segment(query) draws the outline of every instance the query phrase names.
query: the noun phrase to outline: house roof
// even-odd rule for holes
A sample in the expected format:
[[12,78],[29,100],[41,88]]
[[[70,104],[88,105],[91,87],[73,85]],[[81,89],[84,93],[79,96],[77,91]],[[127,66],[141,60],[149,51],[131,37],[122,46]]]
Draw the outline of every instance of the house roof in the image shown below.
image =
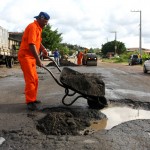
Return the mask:
[[[139,47],[134,47],[136,48],[127,48],[127,51],[138,51],[139,49]],[[150,49],[142,48],[143,51],[150,51]]]
[[20,42],[22,39],[23,32],[9,32],[9,38]]

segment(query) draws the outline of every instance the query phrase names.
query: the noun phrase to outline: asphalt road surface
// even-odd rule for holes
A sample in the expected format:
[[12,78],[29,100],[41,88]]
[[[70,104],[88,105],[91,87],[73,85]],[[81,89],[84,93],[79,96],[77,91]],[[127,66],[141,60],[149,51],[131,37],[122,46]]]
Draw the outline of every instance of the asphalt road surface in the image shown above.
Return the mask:
[[[4,150],[13,149],[32,150],[36,149],[43,150],[73,150],[77,149],[88,150],[101,150],[134,150],[132,149],[141,150],[150,150],[150,119],[136,119],[121,123],[109,129],[104,128],[91,134],[83,135],[46,135],[38,131],[36,127],[37,120],[45,115],[45,113],[40,111],[38,112],[29,112],[26,108],[24,97],[24,80],[20,68],[17,64],[13,69],[8,69],[3,66],[0,66],[0,136],[0,149]],[[82,66],[70,67],[73,69],[85,74],[87,73],[91,75],[101,76],[105,82],[106,90],[105,96],[108,102],[108,108],[118,106],[120,107],[125,106],[133,108],[147,110],[148,113],[150,109],[150,73],[144,75],[142,65],[133,66],[129,66],[126,64],[116,64],[99,62],[97,66]],[[47,71],[41,68],[38,68],[39,78],[39,84],[38,99],[42,101],[42,104],[38,108],[57,107],[63,106],[61,100],[64,94],[64,89],[57,84]],[[88,111],[88,106],[85,99],[81,99],[73,104],[70,108],[84,110]],[[49,67],[59,81],[60,72],[54,67]],[[43,62],[46,64],[49,62],[45,61]],[[125,114],[128,112],[122,112]]]

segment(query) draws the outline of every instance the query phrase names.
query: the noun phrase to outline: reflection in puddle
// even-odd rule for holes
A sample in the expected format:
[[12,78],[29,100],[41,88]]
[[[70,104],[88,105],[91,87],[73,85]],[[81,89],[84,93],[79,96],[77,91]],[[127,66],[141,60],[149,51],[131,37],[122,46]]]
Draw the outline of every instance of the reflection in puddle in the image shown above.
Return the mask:
[[107,121],[107,125],[105,129],[110,129],[115,126],[124,122],[132,120],[141,119],[150,119],[150,111],[143,110],[139,109],[138,110],[127,107],[114,107],[110,108],[107,108],[100,111],[106,115],[108,119]]
[[91,129],[93,129],[95,131],[102,130],[100,129],[105,129],[107,124],[107,120],[105,117],[104,119],[97,121],[95,121],[91,122],[90,130]]
[[93,132],[101,130],[106,128],[107,122],[107,118],[104,118],[104,119],[96,121],[91,121],[91,126],[86,128],[85,130],[81,131],[80,132],[81,136],[82,135],[92,134]]
[[91,121],[91,126],[87,128],[83,131],[80,131],[80,134],[84,135],[91,134],[94,132],[104,129],[111,129],[111,128],[120,124],[124,122],[131,121],[129,120],[144,119],[150,119],[150,111],[139,109],[134,109],[127,107],[110,107],[106,108],[100,111],[107,116],[105,117],[108,117],[101,120]]

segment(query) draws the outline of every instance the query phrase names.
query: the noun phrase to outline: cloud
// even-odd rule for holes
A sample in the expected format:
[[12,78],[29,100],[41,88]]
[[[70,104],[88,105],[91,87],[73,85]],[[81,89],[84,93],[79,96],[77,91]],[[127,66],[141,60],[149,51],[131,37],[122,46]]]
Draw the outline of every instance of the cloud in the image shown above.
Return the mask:
[[149,38],[150,34],[149,23],[150,25],[149,12],[149,1],[147,0],[141,1],[143,0],[127,0],[123,1],[119,0],[83,0],[62,0],[64,1],[56,0],[14,0],[1,0],[0,3],[1,8],[0,11],[0,26],[4,27],[9,31],[22,32],[28,24],[34,20],[34,16],[38,15],[40,11],[45,11],[50,14],[51,18],[49,22],[53,29],[57,29],[61,34],[62,32],[63,42],[80,45],[88,48],[93,47],[97,47],[101,48],[101,45],[109,41],[114,40],[115,35],[110,32],[115,31],[117,32],[117,40],[125,43],[126,47],[139,47],[139,33],[140,13],[136,12],[131,12],[131,10],[142,10],[142,44],[144,48],[150,48],[150,40]]

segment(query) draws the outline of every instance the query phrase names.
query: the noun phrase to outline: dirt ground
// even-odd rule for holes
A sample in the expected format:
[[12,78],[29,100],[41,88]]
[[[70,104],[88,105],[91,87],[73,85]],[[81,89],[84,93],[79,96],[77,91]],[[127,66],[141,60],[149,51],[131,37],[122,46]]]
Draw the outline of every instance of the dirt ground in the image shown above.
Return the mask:
[[[78,109],[79,110],[57,107],[47,108],[40,109],[41,112],[45,114],[43,118],[41,118],[35,122],[37,130],[47,135],[79,135],[81,131],[90,126],[90,122],[91,120],[100,119],[106,118],[106,116],[102,114],[96,109],[89,109],[88,112],[85,108],[85,111]],[[104,96],[105,90],[104,92],[105,87],[103,82],[102,79],[99,79],[95,77],[89,77],[88,74],[82,74],[78,72],[71,69],[66,68],[62,73],[60,78],[64,84],[74,89],[79,92],[83,93],[85,95],[91,95],[96,96],[94,95],[100,96]],[[20,68],[18,63],[13,69],[9,69],[4,67],[6,66],[1,66],[1,78],[12,76],[19,70],[20,72]],[[70,61],[65,60],[61,60],[60,63],[61,66],[77,66],[77,65]],[[54,66],[53,62],[48,63],[47,61],[43,61],[44,65],[49,66]],[[40,81],[42,79],[42,75],[43,75],[39,70],[38,72]],[[86,130],[85,133],[81,133],[84,134],[88,134],[89,131]]]
[[[24,83],[22,73],[19,65],[15,65],[14,69],[9,69],[4,66],[0,66],[0,84],[3,85],[3,89],[1,86],[0,111],[0,149],[6,150],[9,149],[20,149],[24,150],[35,149],[43,150],[48,149],[57,150],[92,149],[97,149],[95,150],[104,149],[108,150],[114,149],[118,150],[135,149],[139,150],[143,148],[146,150],[150,149],[149,137],[150,125],[150,121],[146,120],[132,121],[128,123],[122,124],[110,130],[103,130],[96,132],[92,131],[87,128],[91,125],[91,121],[100,120],[107,120],[107,116],[97,109],[90,109],[84,101],[76,102],[78,103],[74,106],[69,107],[62,105],[61,99],[64,89],[57,85],[56,83],[44,69],[38,68],[39,80],[40,85],[39,90],[39,94],[38,99],[45,99],[39,106],[39,111],[33,112],[28,111],[24,102]],[[119,64],[113,64],[114,68],[120,68],[123,70],[130,71],[134,73],[138,73],[142,71],[142,66],[135,66],[135,70],[128,68],[123,65]],[[47,61],[43,61],[44,64],[50,66],[56,77],[59,79],[59,71],[51,64]],[[106,63],[102,64],[107,68],[111,68],[112,64]],[[73,66],[73,63],[70,61],[68,66]],[[67,65],[65,61],[65,66]]]

